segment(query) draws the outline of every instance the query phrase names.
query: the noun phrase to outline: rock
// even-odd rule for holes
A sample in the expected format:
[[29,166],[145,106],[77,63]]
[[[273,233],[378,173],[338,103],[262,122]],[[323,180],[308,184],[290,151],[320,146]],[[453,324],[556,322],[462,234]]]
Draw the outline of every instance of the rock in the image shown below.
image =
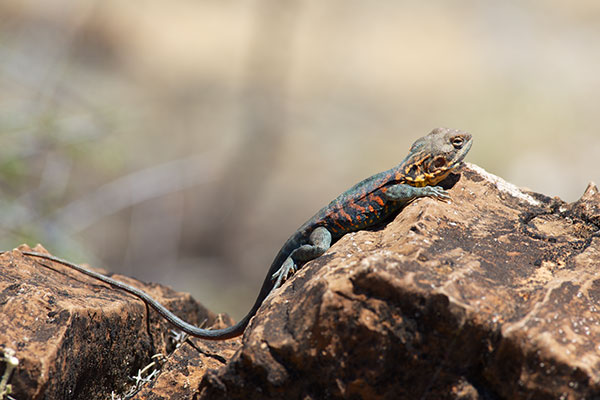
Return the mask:
[[322,257],[305,265],[289,282],[269,297],[245,333],[242,347],[226,365],[207,374],[201,382],[199,399],[322,399],[327,398],[378,399],[581,399],[600,395],[600,195],[592,184],[582,199],[572,204],[522,190],[470,164],[451,190],[451,204],[426,198],[415,201],[384,228],[347,235]]
[[[215,370],[224,366],[241,344],[239,339],[216,342],[212,341],[203,341],[195,339],[188,339],[177,348],[170,355],[161,369],[160,375],[154,380],[143,387],[133,398],[148,400],[186,400],[195,398],[202,378],[211,370]],[[213,324],[214,329],[222,328],[232,323],[229,319],[227,324]]]
[[[12,349],[19,364],[9,381],[14,399],[109,399],[112,391],[126,392],[132,384],[129,378],[136,375],[140,369],[151,363],[153,354],[168,354],[174,346],[169,339],[170,326],[153,312],[149,313],[144,303],[134,297],[100,283],[56,263],[23,255],[20,250],[30,250],[27,246],[0,255],[0,352]],[[199,324],[202,320],[214,321],[215,316],[196,303],[191,297],[157,285],[149,285],[124,276],[115,276],[115,278],[143,289],[182,317]],[[39,245],[34,251],[47,252]],[[3,364],[0,373],[4,372]]]
[[[148,313],[139,301],[55,264],[49,269],[15,251],[2,256],[0,346],[14,348],[20,363],[11,381],[14,390],[29,394],[17,398],[108,398],[158,352],[168,355],[157,378],[145,385],[132,399],[449,399],[591,399],[600,397],[600,194],[592,183],[579,201],[572,204],[520,189],[470,164],[446,183],[452,197],[450,204],[427,198],[415,200],[392,221],[376,229],[346,235],[323,256],[306,264],[285,284],[269,296],[241,339],[217,342],[188,339],[171,353],[164,338],[169,328],[150,310],[150,328],[145,327]],[[220,321],[184,296],[176,304],[166,303],[170,309],[185,308],[180,315],[193,321],[208,317],[209,323],[224,326],[232,321]],[[178,298],[163,288],[136,283],[164,302]]]

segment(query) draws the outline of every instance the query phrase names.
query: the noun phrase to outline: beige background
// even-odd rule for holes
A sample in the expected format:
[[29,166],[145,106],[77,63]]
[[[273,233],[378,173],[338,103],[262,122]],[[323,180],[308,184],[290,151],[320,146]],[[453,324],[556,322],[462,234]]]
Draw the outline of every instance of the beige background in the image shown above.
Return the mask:
[[187,290],[215,311],[226,311],[238,318],[248,309],[276,251],[294,229],[335,196],[364,177],[395,165],[404,157],[412,141],[440,125],[468,130],[476,138],[468,160],[518,185],[572,202],[578,198],[590,180],[600,181],[600,103],[600,4],[596,1],[378,1],[200,1],[32,0],[0,3],[0,240],[3,248],[39,241],[58,255]]

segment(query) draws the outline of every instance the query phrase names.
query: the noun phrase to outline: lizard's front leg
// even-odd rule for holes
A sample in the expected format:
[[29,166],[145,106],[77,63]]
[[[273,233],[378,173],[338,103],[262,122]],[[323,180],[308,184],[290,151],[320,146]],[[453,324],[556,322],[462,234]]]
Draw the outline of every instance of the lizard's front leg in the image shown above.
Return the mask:
[[432,186],[416,187],[406,184],[397,184],[387,188],[384,194],[388,200],[406,203],[420,197],[431,197],[440,200],[449,200],[450,198],[449,194],[441,186]]
[[332,239],[331,233],[326,228],[321,226],[314,229],[309,238],[309,244],[305,244],[292,251],[290,255],[281,266],[279,270],[272,275],[272,280],[276,280],[273,289],[280,287],[283,282],[296,272],[298,263],[304,263],[320,256],[330,248]]

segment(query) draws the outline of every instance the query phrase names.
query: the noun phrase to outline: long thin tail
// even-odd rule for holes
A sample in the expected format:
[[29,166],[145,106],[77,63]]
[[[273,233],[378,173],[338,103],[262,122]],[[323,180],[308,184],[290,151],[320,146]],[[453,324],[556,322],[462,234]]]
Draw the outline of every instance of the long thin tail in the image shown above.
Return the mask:
[[[163,317],[174,326],[187,334],[204,339],[211,340],[223,340],[233,338],[242,334],[251,319],[256,313],[258,309],[271,290],[273,285],[270,272],[266,277],[264,281],[260,292],[252,308],[239,322],[232,326],[227,328],[215,330],[203,329],[188,323],[178,317],[150,296],[141,290],[106,276],[87,269],[81,266],[51,255],[30,251],[22,251],[22,254],[45,259],[61,264],[78,271],[86,275],[129,293],[139,298],[158,312]],[[273,264],[277,263],[279,257],[277,257]]]

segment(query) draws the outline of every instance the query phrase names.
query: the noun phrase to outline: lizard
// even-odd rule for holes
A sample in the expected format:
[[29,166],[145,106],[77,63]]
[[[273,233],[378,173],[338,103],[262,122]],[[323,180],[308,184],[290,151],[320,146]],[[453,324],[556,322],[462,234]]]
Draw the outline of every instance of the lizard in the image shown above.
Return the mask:
[[278,288],[296,272],[305,263],[322,255],[345,234],[368,228],[383,222],[399,212],[416,198],[427,197],[445,201],[450,199],[448,192],[437,185],[461,165],[472,144],[472,136],[467,132],[445,128],[437,128],[413,143],[408,154],[400,164],[363,180],[344,192],[319,211],[292,234],[276,255],[270,267],[254,304],[250,310],[239,322],[227,328],[214,330],[201,328],[185,322],[147,294],[139,289],[60,258],[47,254],[31,251],[21,251],[26,255],[45,259],[62,264],[77,271],[134,295],[143,300],[174,326],[189,335],[209,340],[225,340],[241,335],[268,295]]

